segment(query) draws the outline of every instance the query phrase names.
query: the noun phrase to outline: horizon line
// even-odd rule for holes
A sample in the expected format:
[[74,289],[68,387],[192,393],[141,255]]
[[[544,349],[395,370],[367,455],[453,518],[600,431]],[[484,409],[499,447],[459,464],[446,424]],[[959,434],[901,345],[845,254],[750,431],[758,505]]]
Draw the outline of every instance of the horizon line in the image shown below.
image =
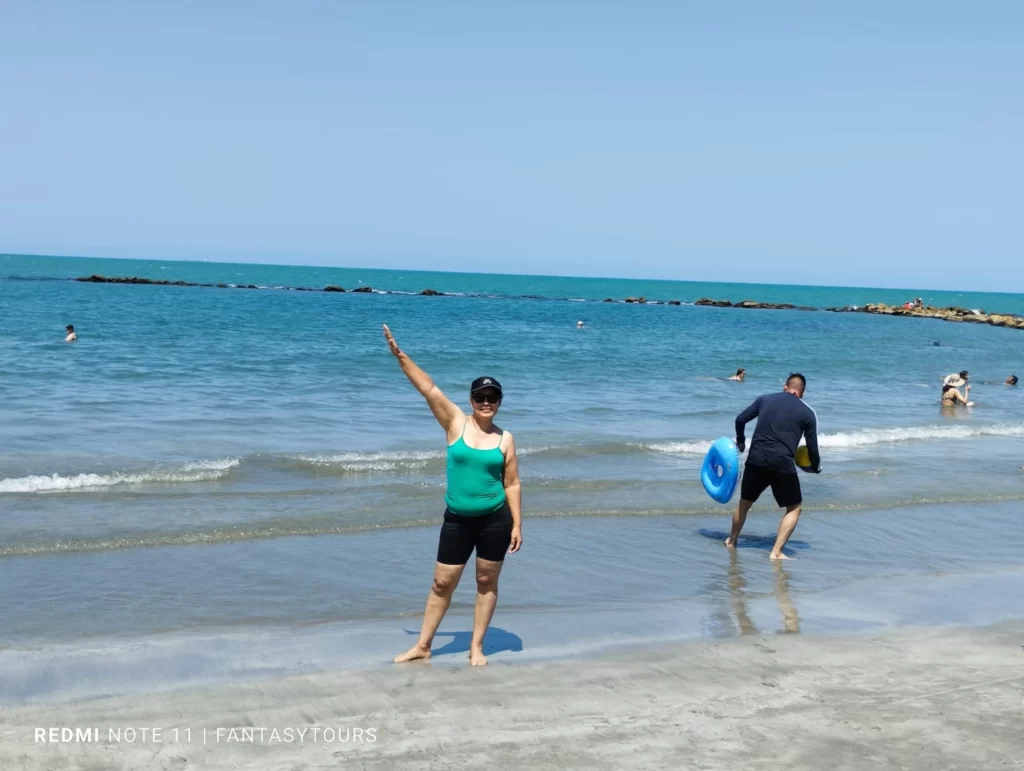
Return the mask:
[[756,282],[616,276],[586,276],[563,274],[464,271],[437,269],[376,267],[354,265],[332,265],[299,263],[255,262],[225,259],[201,259],[134,257],[7,252],[0,252],[1,257],[35,257],[90,260],[119,260],[123,261],[189,263],[199,265],[254,265],[288,268],[313,268],[424,273],[485,276],[506,276],[534,278],[624,281],[647,281],[663,283],[716,284],[736,286],[765,286],[828,289],[842,289],[904,291],[912,292],[925,291],[953,293],[1020,295],[1024,292],[969,289],[939,289],[932,287],[914,287],[829,284],[795,284],[760,281]]

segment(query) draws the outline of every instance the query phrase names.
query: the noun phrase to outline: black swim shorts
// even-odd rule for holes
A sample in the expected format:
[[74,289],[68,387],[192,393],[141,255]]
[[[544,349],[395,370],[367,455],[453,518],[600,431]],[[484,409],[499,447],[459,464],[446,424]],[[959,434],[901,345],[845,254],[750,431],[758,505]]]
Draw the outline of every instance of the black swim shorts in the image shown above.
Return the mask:
[[779,507],[799,506],[802,502],[802,494],[799,479],[796,472],[781,472],[763,466],[746,463],[741,484],[741,499],[752,502],[756,502],[762,493],[770,486],[775,499]]
[[477,557],[485,560],[499,562],[503,561],[510,546],[513,523],[511,512],[507,500],[500,508],[489,514],[478,516],[460,516],[446,510],[440,534],[437,558],[437,562],[449,565],[466,565],[475,547]]

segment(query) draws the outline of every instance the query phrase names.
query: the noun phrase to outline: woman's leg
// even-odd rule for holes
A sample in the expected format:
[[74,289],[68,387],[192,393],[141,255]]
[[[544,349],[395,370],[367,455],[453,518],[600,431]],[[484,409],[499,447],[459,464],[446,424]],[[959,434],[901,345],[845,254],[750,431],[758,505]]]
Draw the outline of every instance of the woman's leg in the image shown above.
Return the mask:
[[502,508],[487,517],[476,544],[476,564],[477,594],[475,608],[473,632],[470,647],[470,661],[473,666],[486,666],[487,660],[483,652],[483,640],[496,608],[498,589],[498,579],[511,542],[512,520],[511,512],[506,502]]
[[470,661],[472,666],[485,666],[487,662],[483,652],[483,643],[486,632],[494,613],[497,601],[498,581],[503,562],[486,560],[478,557],[476,561],[477,594],[476,598],[473,631],[470,647]]
[[435,634],[451,602],[452,594],[457,586],[477,540],[480,524],[452,514],[446,511],[440,533],[434,577],[431,591],[427,600],[419,640],[409,651],[396,657],[394,661],[398,663],[430,657],[430,648]]
[[427,600],[421,630],[417,643],[405,653],[395,657],[394,662],[399,663],[430,657],[433,638],[451,602],[452,595],[458,584],[466,565],[448,565],[437,562],[431,591]]

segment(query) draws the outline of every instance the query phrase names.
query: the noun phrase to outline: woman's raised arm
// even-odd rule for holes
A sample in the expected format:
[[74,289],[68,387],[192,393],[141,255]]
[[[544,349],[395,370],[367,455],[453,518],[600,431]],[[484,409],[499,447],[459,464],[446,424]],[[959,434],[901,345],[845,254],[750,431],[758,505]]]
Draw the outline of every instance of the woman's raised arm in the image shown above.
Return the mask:
[[403,372],[416,389],[423,395],[439,424],[448,432],[462,427],[455,425],[464,414],[436,385],[430,376],[414,363],[411,358],[400,349],[386,323],[383,327],[384,336],[392,353],[398,361]]

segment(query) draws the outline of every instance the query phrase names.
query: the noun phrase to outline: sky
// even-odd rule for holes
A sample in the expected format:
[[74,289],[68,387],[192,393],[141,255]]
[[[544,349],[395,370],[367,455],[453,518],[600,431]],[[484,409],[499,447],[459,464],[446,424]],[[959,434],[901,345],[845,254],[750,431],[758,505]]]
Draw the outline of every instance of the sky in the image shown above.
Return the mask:
[[1020,198],[1024,169],[1024,4],[1017,2],[736,2],[416,1],[78,2],[11,0],[0,5],[0,252],[166,259],[196,259],[484,272],[1024,291],[1024,222]]

